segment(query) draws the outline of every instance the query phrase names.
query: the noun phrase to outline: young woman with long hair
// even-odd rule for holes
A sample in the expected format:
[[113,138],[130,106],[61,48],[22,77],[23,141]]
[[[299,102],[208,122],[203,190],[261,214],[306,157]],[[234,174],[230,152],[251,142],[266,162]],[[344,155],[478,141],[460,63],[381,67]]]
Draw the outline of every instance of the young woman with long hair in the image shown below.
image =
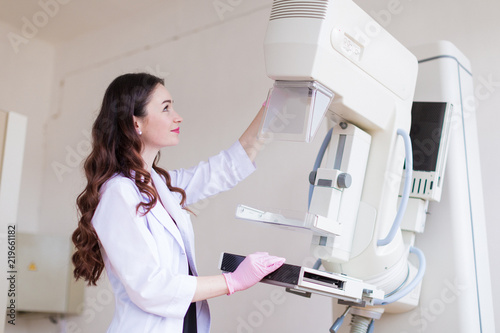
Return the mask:
[[194,234],[187,206],[209,196],[229,189],[253,172],[258,128],[263,112],[263,108],[241,137],[227,150],[192,168],[168,172],[157,165],[161,148],[178,145],[181,119],[173,107],[173,100],[161,79],[147,73],[135,73],[118,76],[106,90],[100,111],[92,127],[92,150],[84,165],[87,185],[77,199],[79,214],[78,226],[72,235],[76,250],[73,257],[75,279],[83,278],[90,285],[95,285],[105,268],[115,295],[115,313],[108,332],[163,332],[176,333],[210,332],[210,316],[206,299],[232,293],[249,288],[268,274],[281,266],[285,259],[262,253],[250,254],[234,272],[213,276],[198,276],[194,255]]

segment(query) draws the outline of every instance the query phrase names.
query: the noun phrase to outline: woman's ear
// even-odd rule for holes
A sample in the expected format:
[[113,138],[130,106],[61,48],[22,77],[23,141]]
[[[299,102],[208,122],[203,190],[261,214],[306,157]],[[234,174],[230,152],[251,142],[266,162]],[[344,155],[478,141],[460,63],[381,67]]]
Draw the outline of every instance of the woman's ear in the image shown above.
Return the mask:
[[141,135],[142,135],[141,127],[142,123],[141,119],[135,116],[133,116],[134,127],[138,134]]

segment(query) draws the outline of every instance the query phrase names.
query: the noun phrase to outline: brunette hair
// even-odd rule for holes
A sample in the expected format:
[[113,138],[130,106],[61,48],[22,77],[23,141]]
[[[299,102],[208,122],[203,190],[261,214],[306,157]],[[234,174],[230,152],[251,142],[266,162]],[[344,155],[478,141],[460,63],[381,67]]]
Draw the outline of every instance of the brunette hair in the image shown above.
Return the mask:
[[[119,76],[110,84],[105,93],[100,111],[92,127],[92,151],[85,161],[84,168],[87,181],[86,187],[76,200],[79,213],[78,226],[71,237],[76,247],[76,251],[72,257],[75,279],[83,278],[90,285],[95,285],[104,268],[104,262],[101,254],[98,236],[92,224],[92,218],[101,198],[99,192],[102,185],[115,174],[120,174],[133,180],[140,191],[148,200],[137,205],[136,212],[141,208],[141,214],[146,214],[154,207],[158,199],[158,194],[154,187],[150,185],[151,175],[144,167],[144,162],[140,154],[143,146],[140,136],[135,129],[133,117],[145,117],[147,113],[145,108],[149,101],[153,91],[159,84],[163,85],[164,81],[158,77],[145,73],[136,73]],[[157,166],[159,158],[159,153],[153,163],[153,169],[164,177],[169,190],[181,194],[180,206],[185,207],[186,194],[181,188],[173,187],[170,181],[170,177],[167,171]]]

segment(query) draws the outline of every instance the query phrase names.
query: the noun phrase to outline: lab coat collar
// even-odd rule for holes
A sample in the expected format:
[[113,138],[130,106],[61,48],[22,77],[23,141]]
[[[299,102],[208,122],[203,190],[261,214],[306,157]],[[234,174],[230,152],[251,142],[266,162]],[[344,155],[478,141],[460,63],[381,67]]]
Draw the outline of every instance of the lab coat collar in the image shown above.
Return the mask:
[[152,179],[161,201],[159,200],[151,212],[160,222],[174,237],[185,253],[187,248],[189,252],[190,246],[184,243],[189,240],[182,236],[184,233],[184,228],[188,225],[189,221],[186,221],[186,214],[184,214],[178,200],[169,190],[161,176],[153,169],[151,172]]
[[175,202],[175,198],[168,190],[166,186],[162,186],[164,183],[160,176],[152,169],[152,178],[159,196],[159,198],[155,206],[150,211],[155,217],[167,230],[175,238],[184,253],[186,251],[184,242],[179,229],[175,224],[183,223],[183,217],[179,216],[183,213],[179,212],[180,208],[179,203]]

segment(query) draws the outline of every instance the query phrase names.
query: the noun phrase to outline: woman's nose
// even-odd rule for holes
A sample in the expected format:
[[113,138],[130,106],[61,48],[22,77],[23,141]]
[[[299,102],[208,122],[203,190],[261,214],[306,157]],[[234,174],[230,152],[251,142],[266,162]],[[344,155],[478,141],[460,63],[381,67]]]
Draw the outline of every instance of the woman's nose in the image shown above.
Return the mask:
[[174,122],[179,123],[180,123],[184,120],[183,119],[178,113],[174,111],[175,113],[175,115]]

